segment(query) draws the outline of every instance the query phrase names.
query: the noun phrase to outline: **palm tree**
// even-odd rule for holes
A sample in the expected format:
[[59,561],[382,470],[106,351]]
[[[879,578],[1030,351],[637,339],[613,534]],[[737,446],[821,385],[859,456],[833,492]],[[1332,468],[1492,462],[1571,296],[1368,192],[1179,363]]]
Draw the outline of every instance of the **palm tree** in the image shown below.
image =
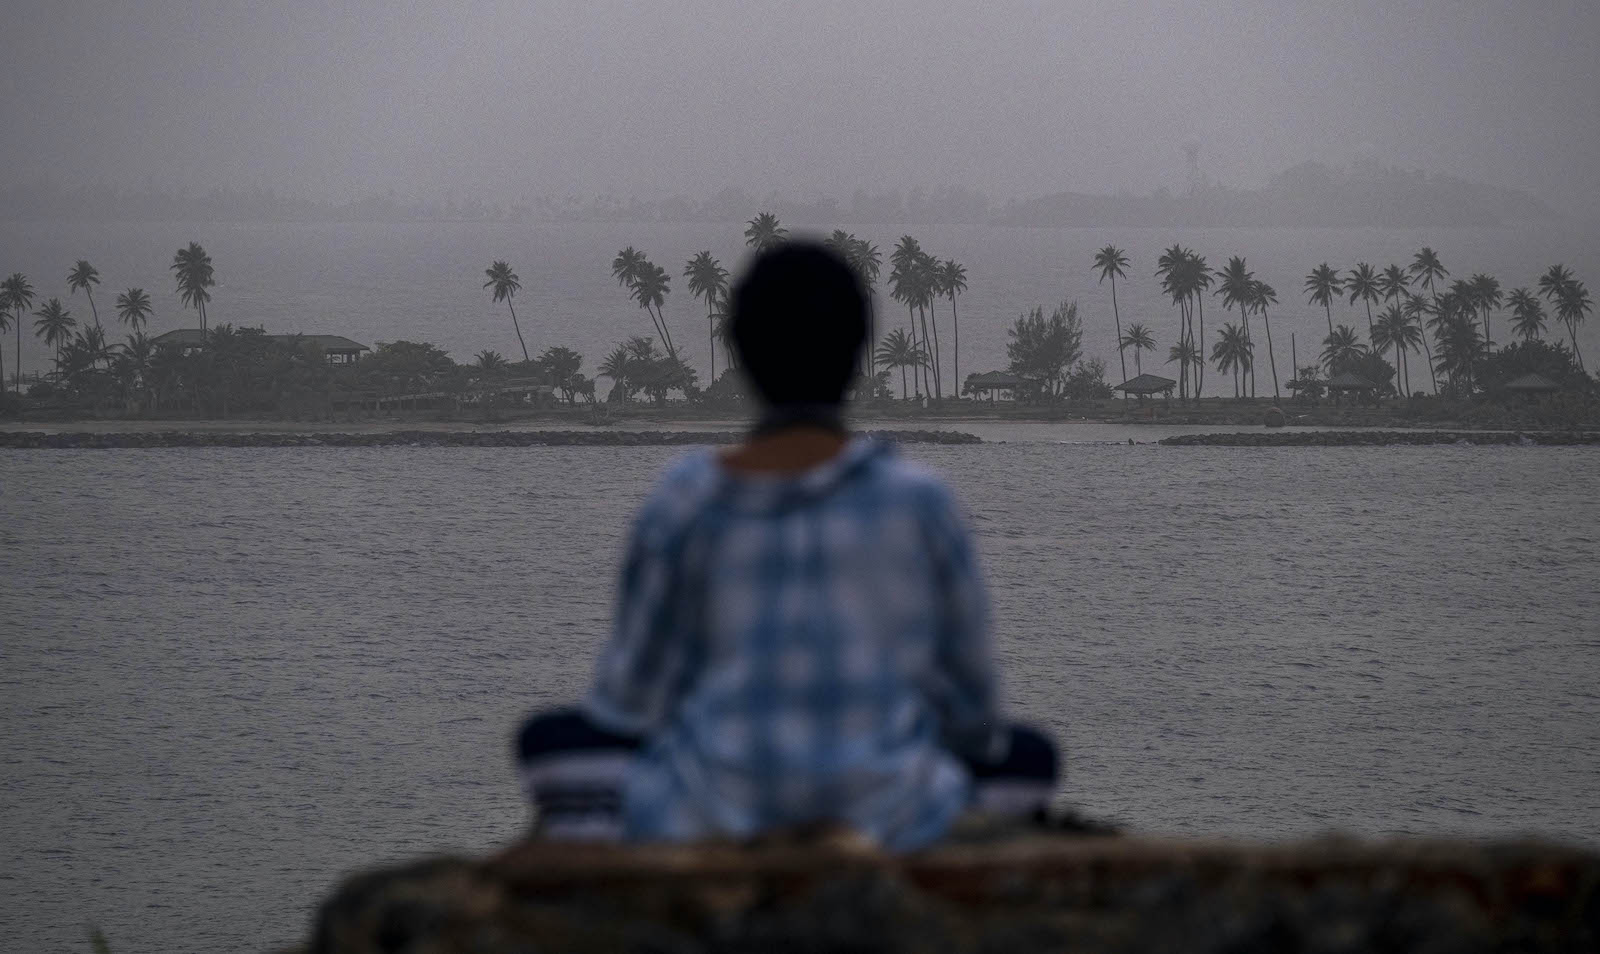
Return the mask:
[[505,372],[507,364],[506,359],[498,352],[493,350],[483,350],[476,355],[474,364],[479,371],[484,374],[493,374]]
[[1408,290],[1409,280],[1404,269],[1397,265],[1391,263],[1377,279],[1377,287],[1384,300],[1398,302]]
[[625,346],[620,345],[611,352],[607,356],[597,368],[597,374],[611,378],[615,386],[620,387],[625,399],[629,394],[629,378],[634,359]]
[[1224,324],[1218,339],[1212,348],[1211,359],[1221,373],[1232,374],[1236,401],[1240,396],[1240,372],[1249,364],[1250,343],[1239,326],[1230,322]]
[[[1252,306],[1256,283],[1251,272],[1247,268],[1245,259],[1240,256],[1233,256],[1218,274],[1221,280],[1218,288],[1214,294],[1222,296],[1224,309],[1237,306],[1241,317],[1240,329],[1246,340],[1250,339],[1248,315]],[[1246,366],[1250,374],[1251,387],[1250,396],[1254,397],[1253,357]]]
[[1210,272],[1203,258],[1176,244],[1163,253],[1158,260],[1157,274],[1162,278],[1162,287],[1180,313],[1180,347],[1174,347],[1170,353],[1185,360],[1180,367],[1180,400],[1187,400],[1190,366],[1195,368],[1194,396],[1198,402],[1203,384],[1204,355],[1203,350],[1203,324],[1200,345],[1196,345],[1195,326],[1196,300],[1203,301],[1200,293],[1211,283]]
[[[21,331],[25,312],[30,308],[34,299],[34,292],[31,285],[23,274],[19,272],[11,275],[0,283],[0,312],[10,311],[14,316],[10,324],[14,325],[16,337],[15,369],[17,394],[21,395],[20,353]],[[0,361],[0,391],[3,391],[3,361]]]
[[152,312],[151,300],[146,292],[139,288],[131,288],[116,298],[117,312],[120,320],[133,328],[136,333],[146,324]]
[[1180,373],[1186,375],[1189,367],[1203,359],[1191,338],[1183,338],[1180,343],[1169,347],[1168,364],[1175,363],[1180,364]]
[[961,316],[956,313],[956,297],[967,290],[967,268],[953,258],[947,258],[938,268],[939,289],[950,301],[950,327],[955,330],[954,354],[955,364],[955,377],[950,380],[959,385],[961,381]]
[[882,258],[876,245],[866,240],[855,239],[852,235],[852,240],[847,258],[862,280],[867,292],[868,316],[868,347],[864,349],[867,356],[869,376],[875,374],[873,345],[877,340],[875,309],[875,287],[881,271]]
[[[1435,286],[1440,278],[1448,277],[1449,273],[1436,253],[1429,247],[1424,247],[1416,253],[1408,270],[1422,288],[1433,297],[1433,312],[1438,312],[1438,294]],[[1434,391],[1438,393],[1438,383],[1435,363],[1432,357],[1428,334],[1424,333],[1421,340],[1422,346],[1429,369]],[[1418,311],[1411,316],[1421,322],[1426,316]]]
[[[1259,280],[1251,281],[1249,305],[1253,309],[1261,314],[1267,338],[1269,359],[1269,364],[1273,380],[1274,403],[1280,400],[1278,377],[1275,364],[1275,358],[1270,327],[1269,306],[1277,303],[1278,299],[1275,290],[1271,285]],[[1253,343],[1248,358],[1253,373]],[[1249,344],[1248,328],[1246,329],[1246,340]]]
[[1551,265],[1546,272],[1538,281],[1539,294],[1554,305],[1559,299],[1561,294],[1574,280],[1573,274],[1563,264]]
[[76,321],[57,298],[49,298],[36,313],[35,334],[43,339],[46,345],[54,349],[56,363],[60,365],[62,348],[71,338],[72,331],[76,326]]
[[691,294],[704,299],[707,307],[708,329],[708,340],[711,350],[711,381],[716,380],[715,359],[715,307],[717,299],[728,287],[729,274],[712,255],[709,250],[699,252],[687,262],[684,274]]
[[676,359],[677,352],[661,310],[666,296],[670,291],[670,277],[664,268],[645,261],[631,285],[631,297],[650,315],[667,351],[667,356]]
[[92,287],[100,282],[98,271],[86,260],[80,259],[69,273],[68,278],[69,292],[75,292],[81,289],[85,292],[91,306],[91,310],[96,329],[101,327],[98,319],[97,310],[92,297]]
[[906,371],[908,367],[914,369],[926,363],[927,358],[926,353],[916,341],[902,329],[896,328],[887,335],[877,349],[876,361],[888,369],[899,368],[902,374],[902,400],[906,399],[909,386]]
[[123,384],[131,410],[133,391],[141,386],[149,395],[151,391],[152,363],[155,347],[150,338],[141,331],[136,330],[121,347],[115,362],[115,372]]
[[1304,285],[1310,303],[1324,305],[1330,336],[1334,331],[1331,319],[1331,301],[1340,294],[1342,284],[1337,271],[1324,262],[1314,269],[1308,276]]
[[1324,339],[1323,344],[1322,359],[1330,375],[1337,373],[1338,369],[1351,360],[1361,357],[1366,353],[1366,349],[1360,342],[1354,329],[1346,325],[1340,324],[1337,329]]
[[[912,341],[926,354],[928,350],[925,331],[920,343],[917,336],[917,307],[927,296],[928,275],[923,263],[930,257],[921,249],[920,243],[912,236],[903,234],[890,256],[891,271],[889,277],[890,297],[908,306],[908,322]],[[917,386],[917,396],[921,396],[922,388],[917,376],[920,372],[924,381],[927,377],[927,362],[913,367],[913,381]]]
[[648,262],[645,254],[629,246],[617,253],[612,263],[612,275],[617,279],[619,286],[631,286]]
[[492,302],[497,303],[503,300],[507,303],[513,322],[515,331],[524,354],[524,362],[531,360],[516,316],[512,299],[521,286],[519,278],[506,261],[496,260],[485,272],[488,279],[482,287],[492,290]]
[[205,332],[207,325],[206,305],[211,299],[208,289],[215,286],[213,265],[210,257],[199,243],[191,242],[187,247],[178,251],[170,268],[175,274],[176,286],[184,306],[196,308],[201,332]]
[[1395,382],[1396,391],[1403,394],[1409,391],[1408,378],[1402,383],[1402,370],[1405,366],[1403,351],[1409,349],[1412,338],[1420,335],[1420,329],[1410,323],[1401,308],[1396,304],[1391,304],[1378,316],[1371,334],[1372,349],[1379,353],[1389,349],[1394,352]]
[[1578,361],[1580,371],[1586,371],[1577,340],[1577,327],[1586,321],[1593,307],[1593,302],[1583,283],[1574,279],[1565,284],[1556,305],[1555,316],[1567,326],[1574,354]]
[[1345,288],[1349,295],[1349,303],[1353,305],[1359,301],[1365,303],[1370,335],[1373,329],[1372,304],[1380,300],[1380,287],[1378,277],[1370,263],[1360,262],[1350,271]]
[[[1117,278],[1126,276],[1126,271],[1129,261],[1124,251],[1113,245],[1108,245],[1094,254],[1094,268],[1099,272],[1099,280],[1102,284],[1108,277],[1111,281],[1111,287],[1117,339],[1120,343],[1123,336],[1118,305],[1116,283]],[[1123,381],[1127,380],[1124,351],[1119,347],[1119,356]]]
[[1499,308],[1504,303],[1499,281],[1490,275],[1479,273],[1473,275],[1470,283],[1472,287],[1476,304],[1483,311],[1483,336],[1486,348],[1492,343],[1490,332],[1490,318],[1492,311]]
[[1136,369],[1136,374],[1142,374],[1142,366],[1141,353],[1145,350],[1155,351],[1156,346],[1153,337],[1145,326],[1141,323],[1134,323],[1129,326],[1127,333],[1119,341],[1119,352],[1131,348],[1135,349]]
[[768,212],[762,212],[748,222],[744,235],[747,246],[760,253],[781,243],[787,238],[788,232],[781,225],[777,216]]
[[1506,302],[1513,314],[1513,332],[1527,341],[1531,341],[1541,336],[1546,327],[1545,315],[1542,303],[1526,288],[1516,288],[1510,294]]

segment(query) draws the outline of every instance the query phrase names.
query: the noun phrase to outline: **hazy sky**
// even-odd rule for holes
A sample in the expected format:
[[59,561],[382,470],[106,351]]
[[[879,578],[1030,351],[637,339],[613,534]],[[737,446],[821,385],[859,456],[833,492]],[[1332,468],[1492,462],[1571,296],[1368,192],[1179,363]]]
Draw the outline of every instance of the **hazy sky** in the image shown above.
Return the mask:
[[431,0],[8,0],[0,73],[0,168],[12,183],[48,174],[64,181],[199,188],[265,186],[306,196],[341,199],[387,189],[414,196],[707,195],[726,185],[796,196],[950,184],[982,189],[998,199],[1066,190],[1144,190],[1183,182],[1183,143],[1198,141],[1206,174],[1247,187],[1302,159],[1342,162],[1361,156],[1527,189],[1560,203],[1600,208],[1600,5],[1591,0],[1259,0],[1255,2],[924,0],[834,2]]

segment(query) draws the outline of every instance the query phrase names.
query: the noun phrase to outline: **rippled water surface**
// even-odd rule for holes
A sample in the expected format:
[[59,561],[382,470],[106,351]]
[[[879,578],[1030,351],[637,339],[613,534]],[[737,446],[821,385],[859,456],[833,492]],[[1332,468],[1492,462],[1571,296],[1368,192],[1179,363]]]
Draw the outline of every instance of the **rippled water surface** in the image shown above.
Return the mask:
[[[605,632],[619,537],[629,513],[673,448],[387,449],[16,452],[0,455],[0,816],[0,948],[84,951],[82,923],[102,923],[118,951],[268,948],[300,936],[313,901],[345,871],[434,850],[482,852],[515,835],[526,818],[507,765],[509,733],[519,714],[578,692]],[[1590,449],[1449,447],[1247,450],[1026,443],[908,450],[948,473],[970,507],[992,584],[1008,703],[1017,714],[1053,729],[1067,750],[1067,799],[1147,831],[1284,837],[1336,828],[1364,834],[1537,832],[1600,842],[1600,586],[1600,453]]]

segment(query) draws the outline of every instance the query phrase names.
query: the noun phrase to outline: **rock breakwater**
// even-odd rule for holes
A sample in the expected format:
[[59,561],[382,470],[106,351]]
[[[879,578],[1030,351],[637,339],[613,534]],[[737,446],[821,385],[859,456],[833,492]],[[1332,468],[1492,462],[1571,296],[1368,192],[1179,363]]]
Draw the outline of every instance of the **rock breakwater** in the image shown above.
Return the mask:
[[[741,431],[616,431],[612,430],[558,431],[394,431],[355,433],[219,432],[166,430],[138,432],[0,432],[0,449],[106,449],[196,447],[200,448],[376,447],[661,446],[717,445],[734,444],[745,436]],[[981,442],[977,436],[963,432],[924,430],[902,431],[867,431],[870,436],[895,443],[972,444]]]
[[1166,446],[1264,447],[1398,446],[1447,445],[1455,444],[1497,446],[1542,445],[1547,446],[1600,445],[1600,431],[1545,431],[1523,432],[1497,431],[1410,431],[1355,430],[1349,431],[1249,432],[1194,434],[1167,437],[1157,442]]
[[1329,840],[1279,845],[1042,835],[988,843],[950,845],[911,856],[888,857],[858,843],[622,847],[528,842],[486,862],[441,859],[373,872],[350,879],[324,904],[313,927],[308,954],[365,954],[382,951],[738,951],[1033,952],[1448,951],[1588,951],[1600,949],[1600,856],[1550,845],[1407,841],[1375,843]]

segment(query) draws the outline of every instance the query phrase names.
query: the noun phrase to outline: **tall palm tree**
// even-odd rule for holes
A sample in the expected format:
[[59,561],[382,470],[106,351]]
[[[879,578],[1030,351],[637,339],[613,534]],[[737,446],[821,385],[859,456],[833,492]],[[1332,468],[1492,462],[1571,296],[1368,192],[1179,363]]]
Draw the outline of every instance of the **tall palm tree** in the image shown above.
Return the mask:
[[131,327],[136,333],[147,324],[152,308],[150,297],[142,288],[130,288],[116,298],[117,312],[120,320]]
[[[1109,244],[1095,253],[1093,266],[1098,273],[1100,283],[1110,278],[1117,338],[1120,343],[1123,336],[1120,320],[1116,283],[1117,277],[1125,278],[1129,261],[1124,250]],[[1127,380],[1124,351],[1119,346],[1119,356],[1123,381]]]
[[868,316],[868,347],[864,349],[867,355],[869,376],[876,373],[873,344],[877,341],[877,328],[875,306],[875,287],[881,271],[882,260],[880,252],[873,242],[852,238],[848,259],[862,280],[867,292]]
[[1250,348],[1248,339],[1238,325],[1229,322],[1224,324],[1217,340],[1212,349],[1211,359],[1221,373],[1232,375],[1236,401],[1240,396],[1240,372],[1248,365]]
[[907,368],[914,368],[926,362],[926,354],[918,343],[902,329],[895,328],[887,335],[877,349],[877,362],[888,369],[900,368],[902,376],[902,400],[906,399],[909,386],[906,372]]
[[715,308],[718,297],[728,289],[729,274],[712,255],[708,249],[699,252],[687,262],[684,273],[691,295],[704,299],[707,307],[708,329],[708,341],[711,351],[711,381],[716,380],[715,355]]
[[86,260],[80,259],[75,264],[68,277],[69,292],[75,292],[81,289],[85,292],[89,300],[92,314],[96,328],[101,328],[92,294],[92,288],[100,282],[99,272]]
[[1365,303],[1370,335],[1373,329],[1372,304],[1380,300],[1381,291],[1378,277],[1370,263],[1358,262],[1355,268],[1351,269],[1345,287],[1352,305],[1360,301]]
[[1546,327],[1545,315],[1542,303],[1526,288],[1516,288],[1508,295],[1507,304],[1512,311],[1513,321],[1512,326],[1514,334],[1518,335],[1526,341],[1531,341],[1541,336]]
[[967,287],[965,267],[953,259],[946,259],[941,265],[937,265],[938,288],[950,301],[952,309],[952,325],[954,333],[953,346],[954,375],[953,381],[958,387],[961,380],[959,373],[959,318],[956,305],[957,297],[965,291]]
[[[1278,300],[1275,290],[1271,285],[1259,280],[1251,281],[1249,306],[1261,315],[1267,339],[1270,371],[1272,375],[1273,383],[1274,403],[1280,402],[1279,381],[1275,364],[1275,357],[1270,326],[1269,306],[1276,304]],[[1249,340],[1248,330],[1246,329],[1246,341],[1250,348],[1250,352],[1247,356],[1253,374],[1253,345]]]
[[746,245],[759,253],[779,244],[787,238],[788,230],[782,227],[776,215],[768,212],[762,212],[748,222],[744,234]]
[[210,257],[199,243],[191,242],[187,247],[177,252],[170,268],[175,274],[176,286],[184,306],[196,308],[201,332],[204,333],[207,327],[207,304],[211,299],[209,288],[215,285],[213,264]]
[[[917,308],[927,295],[927,274],[923,264],[929,257],[922,249],[917,239],[908,234],[901,237],[890,256],[891,271],[888,280],[891,298],[906,305],[908,309],[908,323],[912,340],[927,354],[928,348],[925,336],[920,342],[917,335]],[[913,367],[912,378],[920,398],[922,387],[918,374],[925,381],[927,377],[926,361],[920,366]]]
[[[1219,273],[1220,283],[1214,294],[1222,296],[1224,309],[1237,306],[1241,317],[1240,331],[1246,340],[1250,339],[1248,316],[1253,305],[1256,285],[1253,275],[1248,269],[1244,257],[1233,255]],[[1251,390],[1249,395],[1254,398],[1254,387],[1253,358],[1247,358],[1246,370],[1250,373]]]
[[1135,350],[1136,374],[1142,374],[1142,366],[1141,353],[1145,350],[1154,351],[1156,347],[1154,339],[1148,329],[1141,323],[1134,323],[1129,326],[1126,334],[1119,340],[1119,352],[1131,348]]
[[1334,330],[1331,318],[1331,301],[1340,294],[1342,285],[1337,272],[1326,263],[1322,263],[1308,275],[1304,286],[1310,303],[1324,305],[1330,336]]
[[1486,348],[1492,343],[1490,332],[1490,319],[1492,311],[1501,307],[1504,301],[1499,281],[1492,276],[1481,273],[1472,275],[1471,282],[1476,304],[1483,313],[1483,336]]
[[[1189,367],[1203,359],[1195,346],[1191,338],[1184,338],[1177,344],[1169,348],[1168,364],[1175,363],[1180,365],[1180,373],[1186,375]],[[1180,389],[1183,383],[1180,379]],[[1182,391],[1179,395],[1182,399]]]
[[515,313],[513,301],[514,294],[522,288],[519,278],[506,261],[496,260],[485,272],[487,279],[482,288],[492,289],[492,302],[506,301],[524,357],[525,362],[531,360]]
[[[1439,280],[1449,275],[1440,258],[1431,248],[1425,246],[1414,255],[1408,270],[1416,281],[1433,299],[1432,313],[1438,313],[1438,293],[1436,287]],[[1435,363],[1432,357],[1429,337],[1425,332],[1422,336],[1422,346],[1435,393],[1439,390]],[[1416,312],[1414,316],[1420,325],[1428,316]]]
[[[18,271],[0,282],[0,311],[9,311],[14,315],[10,324],[14,325],[16,337],[15,366],[15,382],[18,394],[21,394],[20,350],[21,334],[24,316],[34,301],[34,290],[25,276]],[[3,361],[0,361],[0,390],[3,390]]]
[[1374,351],[1380,353],[1389,349],[1394,353],[1395,386],[1397,393],[1409,394],[1409,377],[1401,378],[1406,367],[1405,352],[1409,350],[1414,340],[1420,336],[1420,329],[1409,321],[1399,305],[1391,303],[1377,318],[1371,336],[1371,343]]
[[1593,308],[1593,302],[1583,283],[1576,280],[1570,280],[1564,286],[1555,308],[1556,317],[1564,323],[1568,329],[1574,355],[1577,359],[1580,371],[1586,371],[1577,340],[1577,328],[1586,321]]
[[1423,352],[1430,375],[1430,380],[1434,393],[1438,394],[1438,383],[1425,328],[1427,323],[1436,310],[1435,306],[1422,296],[1408,293],[1402,309],[1408,323],[1418,329],[1418,344]]
[[55,351],[55,361],[59,366],[63,346],[71,340],[72,333],[77,324],[69,312],[57,298],[50,298],[35,313],[35,334],[43,339],[46,345]]
[[[1195,321],[1197,300],[1204,301],[1201,292],[1211,283],[1210,272],[1203,258],[1177,244],[1159,256],[1157,274],[1161,277],[1163,289],[1180,312],[1180,345],[1169,350],[1173,360],[1180,360],[1180,400],[1187,400],[1190,368],[1195,371],[1194,396],[1198,402],[1203,384],[1204,353],[1201,346],[1196,344]],[[1203,344],[1203,327],[1200,343]]]
[[670,292],[670,277],[665,269],[652,263],[646,262],[632,283],[631,296],[650,315],[667,351],[667,356],[676,359],[677,353],[662,311],[666,295]]

